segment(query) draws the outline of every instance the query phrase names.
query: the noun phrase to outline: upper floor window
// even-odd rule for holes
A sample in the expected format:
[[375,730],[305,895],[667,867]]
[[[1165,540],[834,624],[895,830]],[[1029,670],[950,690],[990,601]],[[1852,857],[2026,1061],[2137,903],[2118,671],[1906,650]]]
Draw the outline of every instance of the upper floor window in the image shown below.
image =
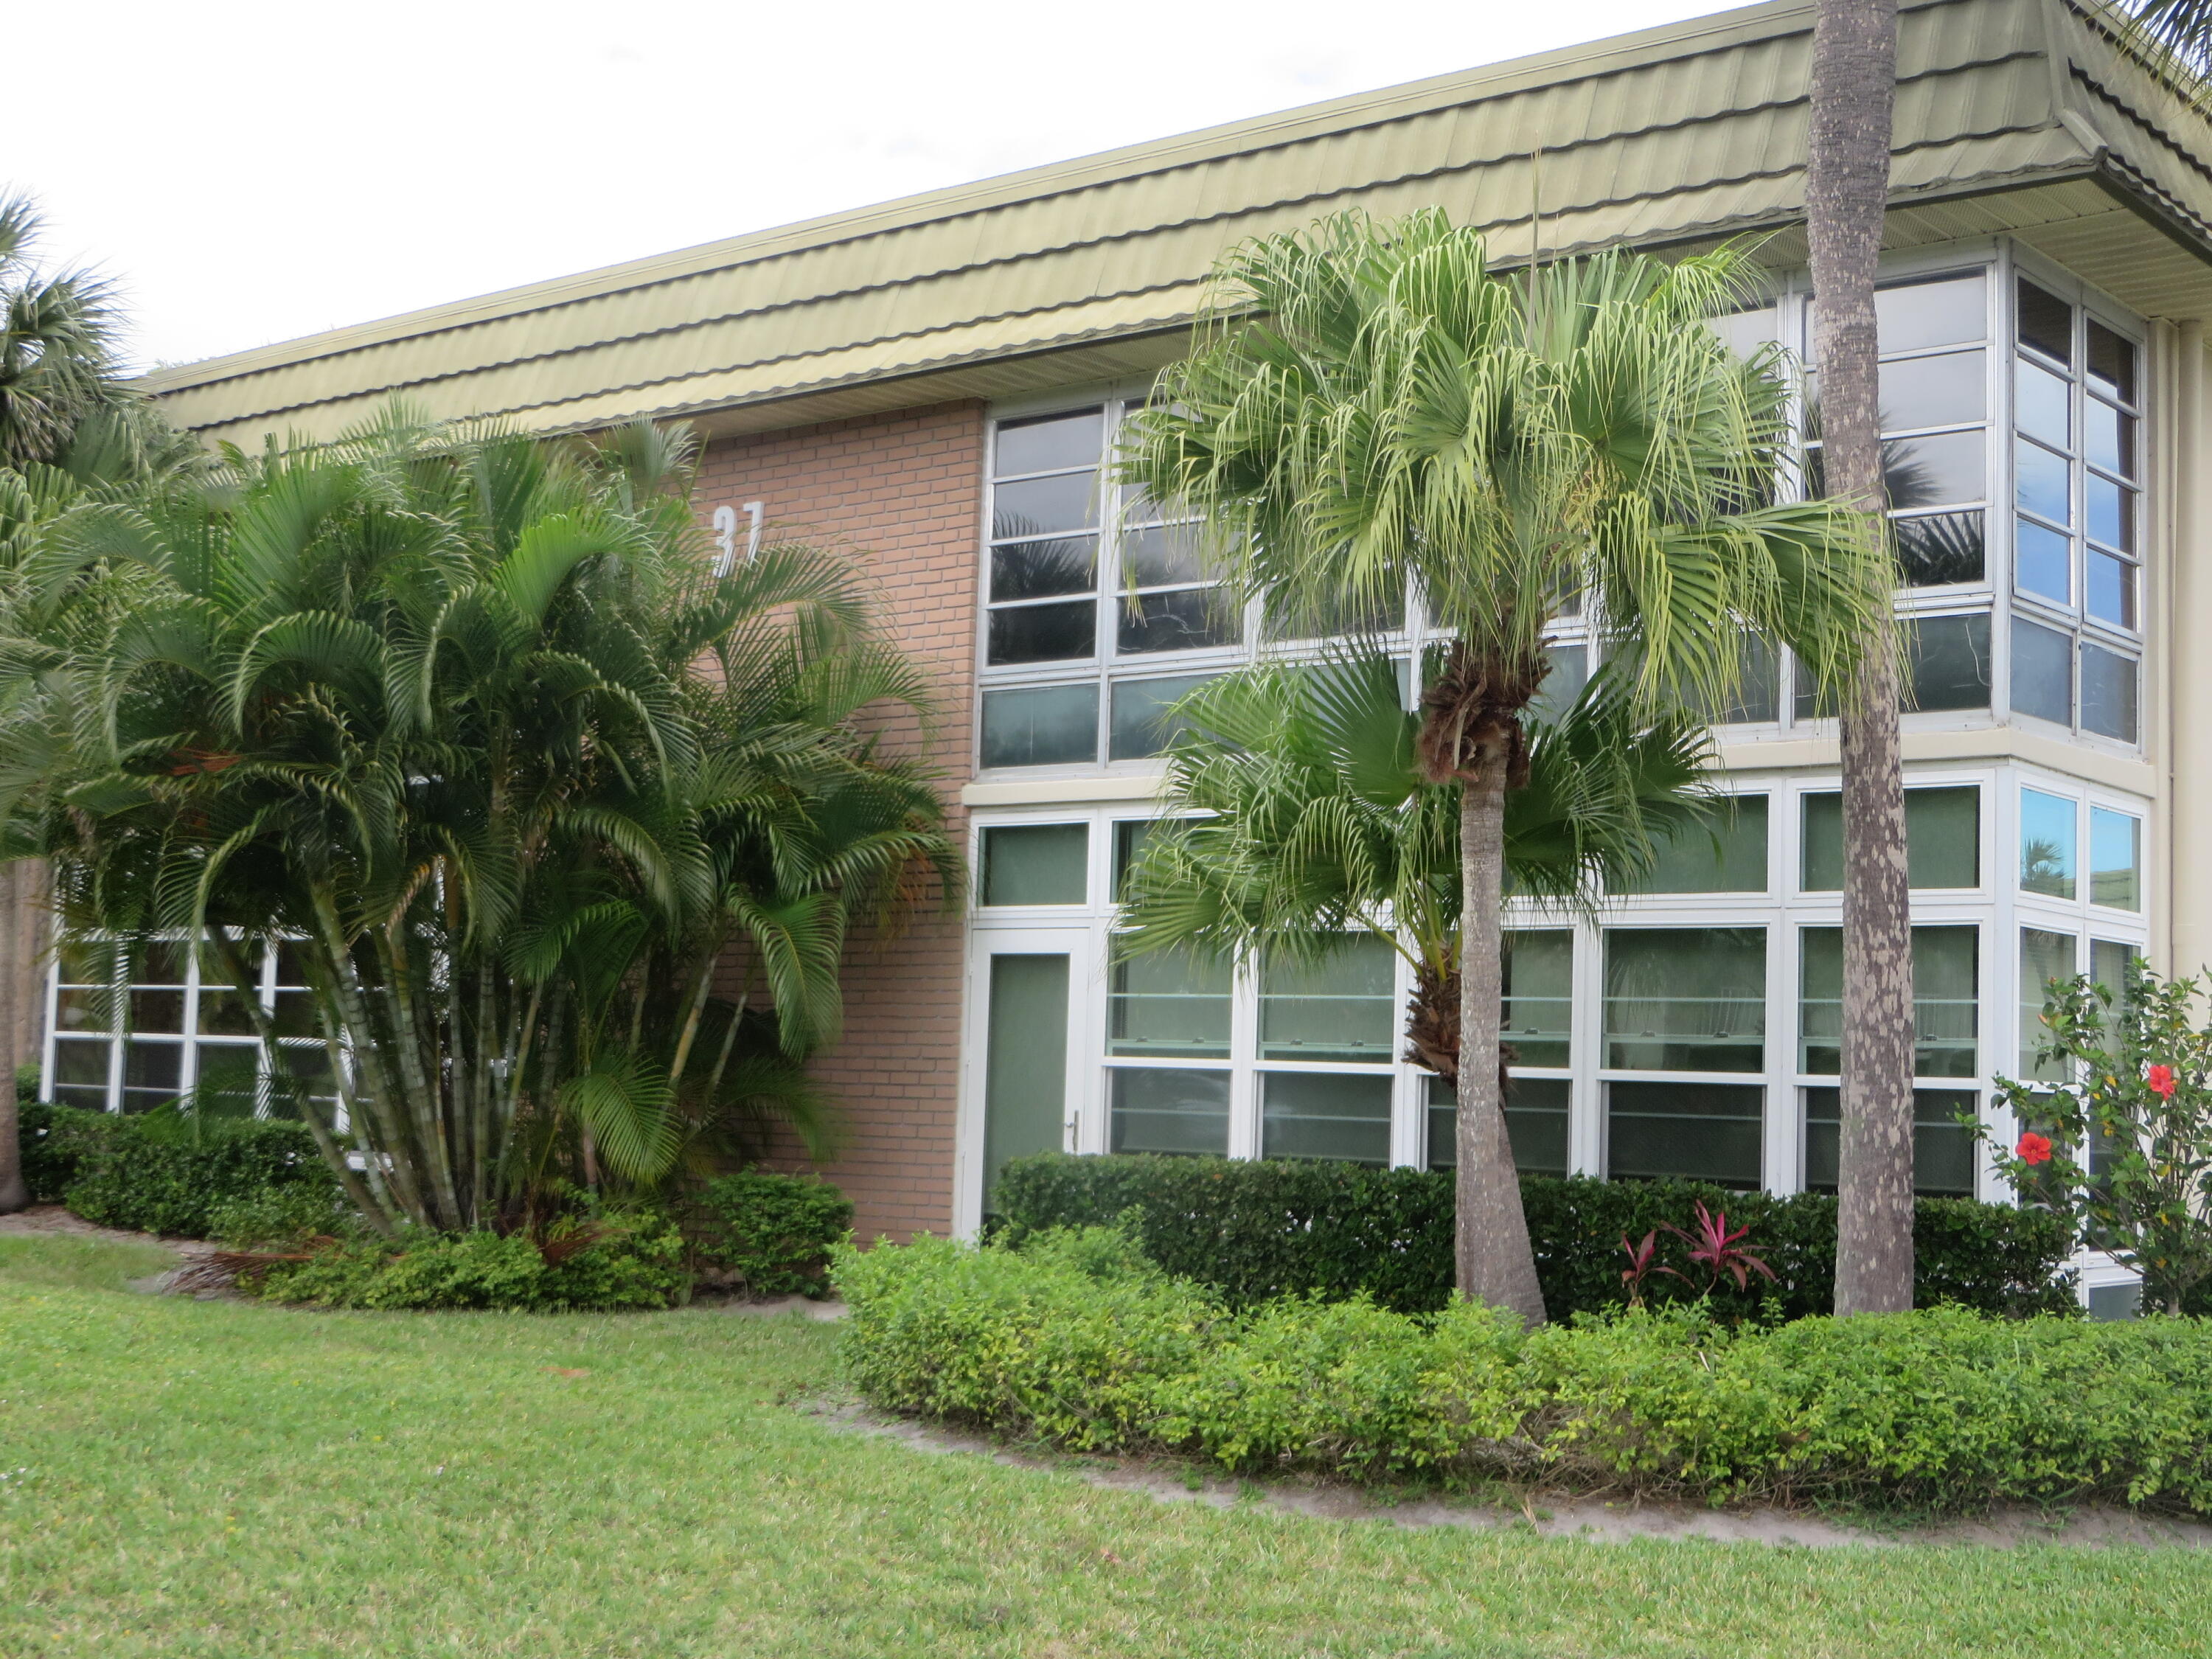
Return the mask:
[[2138,351],[2134,343],[2087,311],[2023,276],[2016,281],[2014,354],[2015,557],[2011,706],[2015,712],[2128,743],[2138,740],[2142,585]]

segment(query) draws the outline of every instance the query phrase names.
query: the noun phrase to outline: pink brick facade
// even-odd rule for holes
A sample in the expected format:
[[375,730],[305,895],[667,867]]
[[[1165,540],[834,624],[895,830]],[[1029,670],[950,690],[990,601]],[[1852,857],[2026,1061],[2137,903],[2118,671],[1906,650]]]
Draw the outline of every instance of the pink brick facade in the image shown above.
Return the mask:
[[[848,551],[877,585],[892,637],[930,672],[938,696],[938,723],[931,744],[954,825],[960,823],[959,787],[971,776],[978,546],[985,427],[981,405],[963,402],[714,442],[702,459],[695,501],[703,520],[718,506],[763,502],[767,539],[801,539]],[[960,1049],[963,927],[957,918],[930,915],[892,941],[857,938],[847,957],[844,1040],[817,1062],[817,1073],[836,1094],[848,1134],[844,1156],[823,1172],[856,1202],[855,1231],[863,1239],[951,1231]]]

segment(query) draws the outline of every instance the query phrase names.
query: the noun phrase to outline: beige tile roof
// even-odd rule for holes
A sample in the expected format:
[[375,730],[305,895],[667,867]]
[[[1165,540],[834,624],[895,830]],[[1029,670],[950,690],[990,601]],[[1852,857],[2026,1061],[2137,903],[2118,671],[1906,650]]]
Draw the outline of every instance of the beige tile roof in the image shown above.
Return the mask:
[[[1161,362],[1218,252],[1239,239],[1356,205],[1385,216],[1436,203],[1516,253],[1530,246],[1533,203],[1547,250],[1677,245],[1785,224],[1801,212],[1812,5],[1781,1],[1071,161],[157,373],[148,380],[178,418],[210,437],[255,443],[264,431],[328,439],[398,394],[439,417],[495,416],[534,430],[576,430],[630,417],[714,412],[720,426],[763,426],[950,395],[991,395],[1078,361],[1103,374]],[[1901,20],[1892,238],[1904,243],[2016,229],[2154,315],[2212,313],[2212,131],[2066,0],[1908,0]],[[1019,367],[1052,353],[1051,371]]]

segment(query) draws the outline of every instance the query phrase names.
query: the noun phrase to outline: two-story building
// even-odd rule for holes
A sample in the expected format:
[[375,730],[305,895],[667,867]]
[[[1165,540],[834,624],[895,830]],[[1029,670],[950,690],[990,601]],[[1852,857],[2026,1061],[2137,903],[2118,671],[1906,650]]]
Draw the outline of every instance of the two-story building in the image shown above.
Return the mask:
[[[1405,976],[1387,951],[1348,951],[1321,975],[1170,975],[1111,960],[1115,874],[1158,798],[1165,706],[1190,686],[1287,644],[1210,601],[1206,574],[1118,495],[1105,470],[1121,420],[1186,341],[1207,266],[1236,240],[1354,207],[1383,217],[1433,204],[1489,234],[1502,261],[1626,245],[1663,253],[1753,237],[1771,279],[1768,302],[1721,325],[1807,354],[1813,319],[1802,224],[1812,7],[1784,0],[1036,169],[173,369],[151,378],[171,415],[212,441],[331,438],[391,400],[545,433],[585,432],[640,416],[694,421],[708,438],[696,509],[735,553],[764,531],[849,547],[879,586],[897,636],[935,675],[944,719],[933,752],[976,872],[968,914],[855,948],[846,1038],[821,1064],[851,1123],[851,1152],[830,1174],[858,1200],[863,1234],[975,1226],[998,1162],[1042,1146],[1435,1163],[1450,1158],[1449,1105],[1399,1052]],[[2112,974],[2129,951],[2181,972],[2212,959],[2212,534],[2204,499],[2204,319],[2212,316],[2212,128],[2069,0],[1905,0],[1881,310],[1883,415],[1907,502],[1897,513],[1913,693],[1904,722],[1920,1013],[1921,1180],[1929,1191],[1998,1194],[1954,1114],[1990,1102],[1993,1075],[2029,1071],[2044,979],[2079,969]],[[1528,1167],[1629,1176],[1680,1173],[1788,1191],[1834,1182],[1840,952],[1837,730],[1787,659],[1761,659],[1717,742],[1723,786],[1737,800],[1723,858],[1689,853],[1592,919],[1517,918],[1506,1013],[1521,1060],[1514,1132]],[[49,1087],[117,1108],[188,1086],[208,1048],[186,963],[155,1026],[102,1036],[46,1023]],[[1603,642],[1572,618],[1556,629],[1560,684],[1588,672]],[[1418,653],[1425,625],[1414,592],[1392,645]],[[1030,580],[1037,541],[1058,543],[1050,582]]]

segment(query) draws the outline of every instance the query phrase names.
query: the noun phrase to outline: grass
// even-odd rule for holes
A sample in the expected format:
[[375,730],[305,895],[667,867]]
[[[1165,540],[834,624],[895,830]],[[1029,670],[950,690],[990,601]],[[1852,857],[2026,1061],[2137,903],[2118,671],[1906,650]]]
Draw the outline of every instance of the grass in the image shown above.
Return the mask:
[[1613,1545],[1175,1505],[978,1458],[936,1456],[831,1429],[781,1402],[831,1377],[835,1328],[694,1311],[624,1318],[322,1314],[131,1296],[118,1287],[149,1267],[143,1253],[79,1241],[3,1238],[0,1254],[0,1651],[17,1659],[67,1656],[1020,1656],[1020,1659],[1215,1656],[1559,1656],[2160,1655],[2194,1650],[2212,1617],[2212,1571],[2190,1551],[1898,1547],[1814,1551],[1660,1540]]

